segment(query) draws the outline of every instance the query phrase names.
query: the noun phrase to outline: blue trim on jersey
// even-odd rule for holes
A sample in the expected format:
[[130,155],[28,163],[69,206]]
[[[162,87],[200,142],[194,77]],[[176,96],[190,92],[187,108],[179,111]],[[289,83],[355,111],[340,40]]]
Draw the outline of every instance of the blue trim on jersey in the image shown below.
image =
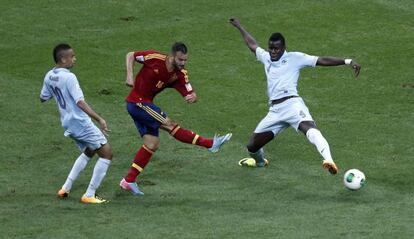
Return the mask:
[[[152,135],[158,137],[159,135],[159,129],[161,125],[161,123],[143,109],[137,106],[136,103],[127,102],[127,110],[131,117],[134,121],[135,125],[141,136],[141,137],[145,135],[146,134]],[[161,111],[159,107],[154,104],[150,103],[141,103],[142,105],[150,107],[152,109],[161,115],[165,118],[167,117],[165,113]]]

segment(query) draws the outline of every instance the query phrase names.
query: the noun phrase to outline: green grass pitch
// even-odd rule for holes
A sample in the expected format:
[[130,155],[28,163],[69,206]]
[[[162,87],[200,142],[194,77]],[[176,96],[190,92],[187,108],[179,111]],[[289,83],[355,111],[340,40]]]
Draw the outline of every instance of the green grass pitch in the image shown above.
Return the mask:
[[[411,0],[289,1],[272,0],[258,1],[145,0],[125,1],[26,1],[1,0],[0,43],[0,238],[353,238],[414,238],[414,125],[414,88],[412,60],[414,53],[414,5]],[[230,16],[237,16],[263,48],[271,32],[280,31],[286,36],[288,50],[317,55],[355,58],[362,66],[360,78],[355,80],[348,66],[302,70],[299,91],[330,145],[333,156],[341,172],[335,177],[322,169],[320,156],[301,134],[289,129],[265,147],[270,166],[263,169],[239,168],[237,161],[246,156],[245,145],[255,126],[267,112],[266,88],[263,69],[246,47],[238,31],[226,22]],[[146,196],[138,199],[117,187],[142,141],[125,109],[124,99],[130,89],[125,87],[125,54],[131,50],[152,49],[168,52],[172,42],[182,40],[189,46],[189,61],[187,67],[192,83],[198,94],[199,102],[188,106],[175,90],[167,90],[157,97],[156,103],[181,125],[209,138],[216,133],[233,132],[233,139],[216,154],[211,154],[204,149],[181,144],[162,131],[160,148],[139,179]],[[41,105],[38,98],[44,75],[53,65],[51,50],[59,42],[68,42],[74,47],[78,60],[73,72],[77,75],[89,104],[106,119],[112,132],[109,139],[114,149],[114,160],[99,191],[111,203],[97,206],[80,204],[79,200],[87,186],[95,160],[91,162],[77,181],[68,199],[60,201],[55,193],[63,183],[79,152],[72,141],[64,137],[54,101]],[[343,188],[342,179],[345,169],[358,168],[367,175],[367,186],[355,192]]]

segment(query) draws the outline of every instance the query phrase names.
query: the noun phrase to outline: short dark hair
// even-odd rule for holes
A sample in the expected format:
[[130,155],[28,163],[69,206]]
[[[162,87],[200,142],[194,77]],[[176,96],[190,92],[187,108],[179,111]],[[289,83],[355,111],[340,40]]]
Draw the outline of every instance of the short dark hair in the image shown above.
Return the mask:
[[269,41],[269,42],[272,41],[281,41],[284,47],[285,45],[285,39],[281,33],[277,32],[275,33],[274,33],[270,36]]
[[61,44],[56,45],[53,50],[53,55],[55,63],[61,62],[60,61],[63,56],[63,52],[67,50],[72,49],[71,46],[65,43],[61,43]]
[[172,53],[181,52],[184,54],[187,54],[188,50],[185,44],[181,42],[175,42],[172,47],[171,49]]

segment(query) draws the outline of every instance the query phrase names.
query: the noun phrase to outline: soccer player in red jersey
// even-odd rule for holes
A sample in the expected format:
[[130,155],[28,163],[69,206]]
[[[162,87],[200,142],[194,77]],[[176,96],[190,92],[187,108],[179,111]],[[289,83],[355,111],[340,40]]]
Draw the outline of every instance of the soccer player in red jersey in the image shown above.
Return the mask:
[[[166,131],[177,140],[185,143],[198,145],[206,148],[211,152],[217,152],[223,143],[227,142],[233,134],[229,133],[223,136],[214,136],[214,138],[205,138],[189,130],[183,128],[173,121],[157,106],[153,102],[154,97],[166,88],[175,88],[184,98],[187,103],[192,103],[196,102],[197,98],[196,94],[189,81],[187,72],[184,68],[188,58],[188,51],[186,45],[180,42],[175,42],[172,47],[171,52],[168,56],[153,50],[130,52],[126,55],[126,61],[127,75],[126,84],[133,88],[126,99],[128,112],[132,118],[144,142],[142,146],[138,151],[129,170],[127,175],[121,180],[120,184],[121,188],[130,191],[133,195],[140,196],[145,195],[139,188],[136,182],[136,178],[143,170],[158,147],[160,142],[159,133],[160,128]],[[134,61],[143,65],[133,81],[133,73]]]

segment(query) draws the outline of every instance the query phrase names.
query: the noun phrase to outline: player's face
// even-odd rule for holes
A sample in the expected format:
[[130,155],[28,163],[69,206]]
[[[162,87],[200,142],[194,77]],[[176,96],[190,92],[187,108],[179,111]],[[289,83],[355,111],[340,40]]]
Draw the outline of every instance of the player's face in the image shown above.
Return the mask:
[[173,63],[174,67],[180,70],[184,69],[186,63],[188,58],[188,54],[185,54],[179,51],[174,54],[176,55],[173,55],[174,59]]
[[65,68],[69,68],[68,69],[73,67],[76,61],[76,57],[73,49],[69,49],[65,51],[64,55],[61,59],[62,64]]
[[278,40],[280,41],[269,41],[268,48],[269,53],[272,61],[278,61],[281,57],[283,54],[285,50],[285,45],[283,45],[282,41]]

